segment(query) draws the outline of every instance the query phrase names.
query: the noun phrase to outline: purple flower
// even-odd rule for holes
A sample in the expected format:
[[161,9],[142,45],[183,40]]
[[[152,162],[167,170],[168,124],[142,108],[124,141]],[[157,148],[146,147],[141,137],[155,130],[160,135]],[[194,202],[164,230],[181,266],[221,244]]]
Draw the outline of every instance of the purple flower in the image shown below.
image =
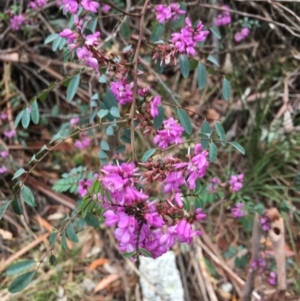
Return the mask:
[[260,258],[256,258],[256,259],[252,261],[250,265],[253,270],[259,270],[260,274],[261,273],[265,270],[266,266],[266,261],[264,259]]
[[263,231],[267,232],[268,231],[271,229],[271,222],[269,218],[265,213],[260,219],[261,226]]
[[155,213],[150,213],[145,215],[145,219],[147,220],[148,225],[158,228],[160,228],[165,224],[162,218],[162,216],[161,218],[157,212],[153,212]]
[[84,136],[80,139],[82,140],[76,140],[74,144],[75,147],[82,150],[87,148],[90,144],[91,143],[91,139],[88,137]]
[[161,236],[160,241],[160,245],[165,245],[169,248],[173,247],[173,246],[176,242],[176,238],[177,230],[176,232],[177,226],[177,225],[173,226],[168,227],[167,232]]
[[103,215],[105,218],[105,225],[110,226],[114,226],[118,221],[119,223],[119,215],[115,213],[115,212],[111,210],[107,210]]
[[0,152],[0,156],[3,158],[7,158],[9,156],[9,152],[6,150],[4,150]]
[[76,14],[78,10],[78,2],[75,0],[62,0],[61,2],[63,10],[64,15],[66,12],[70,12],[72,14]]
[[21,27],[24,22],[25,24],[26,19],[24,15],[20,14],[21,15],[16,15],[11,18],[10,21],[12,30],[17,30]]
[[74,117],[73,116],[70,120],[70,124],[73,125],[74,125],[78,124],[80,120],[78,116]]
[[187,26],[182,29],[181,29],[180,33],[173,33],[172,35],[171,42],[172,42],[179,53],[185,53],[192,56],[196,55],[196,53],[195,46],[196,48],[198,42],[200,42],[204,41],[209,33],[209,31],[205,30],[203,30],[204,26],[200,20],[199,22],[195,29],[193,29],[191,22],[189,18],[185,18],[186,25]]
[[216,191],[220,183],[221,183],[219,178],[215,177],[213,177],[209,184],[208,190],[209,192],[213,192]]
[[236,33],[235,36],[235,40],[236,42],[240,42],[246,38],[250,33],[250,29],[248,28],[245,28],[241,29],[241,31]]
[[0,174],[3,174],[7,172],[7,168],[5,166],[1,166],[0,169]]
[[115,96],[118,102],[122,105],[132,102],[133,96],[133,85],[134,83],[132,82],[128,84],[126,83],[126,79],[122,79],[121,81],[111,82],[111,90],[112,92]]
[[96,32],[93,34],[87,35],[85,38],[85,45],[90,46],[97,46],[99,43],[100,32]]
[[90,0],[82,0],[81,3],[81,4],[86,11],[91,11],[89,12],[97,13],[97,10],[99,7],[100,6],[98,2]]
[[0,119],[2,120],[6,120],[8,116],[6,113],[2,112],[0,114]]
[[92,183],[92,181],[90,180],[85,179],[83,180],[79,180],[78,191],[79,195],[82,197],[84,197],[88,191],[88,188],[91,187]]
[[187,220],[188,219],[184,218],[178,223],[176,229],[177,233],[177,237],[180,242],[185,242],[189,244],[192,242],[193,236],[197,235],[201,235],[201,231],[193,231],[192,226]]
[[199,221],[200,221],[206,218],[207,215],[204,213],[203,213],[201,208],[197,208],[196,211],[196,220]]
[[247,213],[244,208],[244,204],[241,202],[239,202],[236,206],[231,209],[232,213],[232,215],[234,218],[238,218],[243,217],[247,215]]
[[99,72],[98,67],[98,62],[96,58],[94,58],[92,53],[85,47],[79,47],[76,52],[79,59],[84,61],[86,64],[94,69],[98,72]]
[[4,136],[8,137],[6,138],[11,138],[15,136],[16,134],[16,130],[12,130],[8,131],[9,130],[4,130],[3,132]]
[[275,286],[277,282],[277,274],[275,272],[271,271],[269,275],[268,281],[270,285]]
[[175,192],[179,192],[179,188],[180,186],[185,184],[185,181],[182,172],[178,171],[180,172],[170,172],[166,178],[164,182],[165,183],[164,192],[165,193]]
[[157,21],[160,23],[164,23],[168,21],[172,18],[173,21],[176,21],[178,19],[179,15],[183,15],[187,12],[185,11],[180,9],[180,5],[177,3],[173,3],[169,6],[167,6],[160,4],[155,7],[156,17]]
[[161,104],[161,96],[159,95],[157,95],[153,100],[151,103],[151,116],[154,118],[158,116],[159,115],[159,111],[158,108]]
[[67,28],[65,29],[59,33],[59,36],[67,39],[68,43],[69,44],[73,43],[73,42],[77,37],[77,33],[76,33],[71,30]]
[[225,5],[221,7],[225,9],[225,12],[224,10],[221,14],[220,13],[217,17],[215,21],[215,25],[218,26],[223,26],[227,25],[231,23],[231,19],[230,12],[226,10],[230,8],[228,7],[230,6]]
[[43,7],[47,4],[47,0],[37,0],[29,2],[28,7],[30,7],[35,10],[36,10]]
[[101,10],[106,13],[108,13],[111,9],[111,7],[110,6],[106,4],[102,4],[101,6]]
[[242,189],[243,186],[244,174],[240,174],[238,175],[233,175],[231,176],[229,181],[230,187],[231,190],[235,192],[236,192]]
[[182,143],[182,139],[181,137],[183,133],[184,130],[182,126],[177,121],[172,118],[166,119],[168,120],[163,121],[163,125],[164,129],[162,130],[158,130],[157,133],[154,138],[154,143],[158,145],[160,148],[164,149],[173,144],[178,144]]

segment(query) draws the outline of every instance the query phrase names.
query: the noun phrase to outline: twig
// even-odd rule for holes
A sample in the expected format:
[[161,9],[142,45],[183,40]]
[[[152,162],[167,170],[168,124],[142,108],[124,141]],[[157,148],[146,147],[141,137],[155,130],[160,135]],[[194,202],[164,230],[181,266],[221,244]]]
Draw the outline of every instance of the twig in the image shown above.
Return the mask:
[[146,0],[143,7],[141,12],[140,27],[138,43],[136,49],[134,57],[132,62],[134,66],[133,75],[134,79],[133,96],[133,100],[131,106],[129,117],[129,120],[131,120],[131,139],[132,157],[132,161],[136,162],[136,152],[134,142],[134,117],[135,109],[137,94],[137,88],[138,88],[137,84],[138,68],[138,64],[139,54],[141,46],[143,36],[144,24],[145,14],[147,7],[148,4],[150,0]]
[[[252,236],[251,257],[251,261],[249,262],[252,262],[258,257],[259,253],[261,235],[259,217],[258,213],[256,213],[254,218],[254,222],[252,232]],[[255,274],[254,270],[250,267],[248,273],[246,282],[242,295],[243,301],[250,301],[251,299],[251,294],[253,290],[254,284],[254,278]]]

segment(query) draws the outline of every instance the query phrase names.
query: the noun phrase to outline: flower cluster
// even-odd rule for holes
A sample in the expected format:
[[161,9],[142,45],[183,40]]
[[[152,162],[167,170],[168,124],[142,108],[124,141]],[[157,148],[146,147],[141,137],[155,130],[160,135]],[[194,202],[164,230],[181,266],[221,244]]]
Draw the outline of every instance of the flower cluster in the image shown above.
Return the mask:
[[196,51],[195,47],[196,47],[198,42],[200,42],[204,41],[209,33],[209,31],[207,30],[203,30],[204,26],[200,20],[198,24],[194,29],[191,22],[189,18],[185,19],[186,26],[178,33],[173,33],[172,36],[171,41],[175,46],[175,47],[179,53],[184,54],[184,53],[191,56],[195,56],[196,55]]
[[43,7],[47,4],[47,0],[35,0],[30,2],[29,1],[28,7],[32,8],[33,10],[37,10]]
[[238,218],[243,217],[247,215],[247,211],[245,210],[244,205],[242,202],[239,202],[236,206],[231,209],[232,211],[232,215],[234,218]]
[[0,174],[2,174],[6,173],[8,169],[7,168],[4,164],[8,161],[6,160],[9,156],[9,152],[6,150],[1,150],[0,153]]
[[87,148],[90,144],[91,143],[91,139],[87,136],[86,135],[82,135],[81,139],[80,140],[76,140],[74,144],[74,146],[78,149],[82,150]]
[[244,28],[242,28],[241,31],[236,33],[235,36],[235,40],[236,42],[240,42],[246,38],[250,33],[250,29],[246,27]]
[[[183,162],[170,156],[161,162],[157,162],[149,161],[145,163],[140,163],[141,168],[136,167],[134,163],[123,163],[119,165],[107,165],[102,168],[102,174],[99,179],[107,193],[104,193],[102,198],[103,206],[107,210],[104,214],[106,226],[117,226],[115,232],[115,236],[119,243],[119,249],[124,252],[131,252],[136,251],[140,248],[144,248],[155,258],[160,256],[166,252],[177,242],[185,242],[190,244],[195,235],[201,235],[200,231],[193,230],[192,226],[194,222],[203,220],[207,215],[203,213],[201,208],[197,208],[195,212],[190,214],[185,213],[183,209],[183,200],[180,191],[184,186],[190,189],[195,189],[195,180],[204,176],[208,164],[206,151],[201,151],[201,146],[197,144],[193,156],[188,156],[189,162]],[[152,188],[155,181],[166,195],[166,201],[158,200],[150,201],[150,196],[138,188],[143,183],[150,183]]]
[[209,192],[213,192],[217,191],[218,187],[221,182],[219,178],[217,177],[213,177],[209,184],[208,189]]
[[155,7],[156,17],[156,18],[159,23],[164,23],[170,20],[171,19],[175,22],[179,17],[179,15],[183,15],[187,12],[185,11],[180,9],[180,5],[177,3],[173,3],[168,6],[166,6],[162,4],[160,4]]
[[111,81],[111,85],[110,85],[112,93],[113,93],[117,100],[121,105],[124,105],[128,103],[132,102],[133,98],[133,87],[134,83],[132,82],[128,84],[127,82],[126,84],[126,79],[121,79],[123,80],[112,82]]
[[257,258],[251,262],[250,266],[252,270],[259,270],[260,273],[264,272],[265,268],[266,268],[267,264],[265,260],[261,258]]
[[241,174],[237,175],[233,175],[231,176],[229,181],[230,189],[235,192],[236,192],[242,189],[243,186],[244,174]]
[[182,143],[182,139],[181,137],[184,131],[183,127],[177,122],[179,121],[172,119],[174,118],[170,118],[164,121],[163,122],[163,128],[162,130],[158,130],[154,138],[154,143],[158,145],[160,148],[164,149],[173,144],[178,144]]
[[268,217],[266,213],[260,218],[260,220],[261,226],[263,231],[267,232],[268,231],[271,229],[271,221],[269,217]]
[[215,20],[215,25],[218,26],[225,26],[231,23],[231,16],[229,10],[228,12],[229,6],[225,5],[221,7],[225,10],[220,14],[219,14]]

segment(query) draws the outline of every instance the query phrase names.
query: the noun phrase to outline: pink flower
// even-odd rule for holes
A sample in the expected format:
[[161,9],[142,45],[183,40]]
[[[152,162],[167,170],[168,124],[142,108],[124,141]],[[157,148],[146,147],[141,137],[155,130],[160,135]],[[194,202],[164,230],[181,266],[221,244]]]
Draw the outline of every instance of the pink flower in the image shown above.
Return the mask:
[[133,96],[133,82],[127,84],[125,79],[122,79],[124,80],[113,82],[111,82],[111,90],[112,92],[115,96],[118,102],[122,105],[132,102]]
[[270,285],[275,286],[277,282],[277,274],[275,272],[271,271],[269,275],[268,281]]
[[37,0],[29,2],[28,7],[30,7],[35,10],[36,10],[43,7],[47,4],[47,0]]
[[61,3],[62,3],[63,11],[64,15],[67,11],[68,12],[72,14],[76,14],[78,10],[78,4],[76,0],[62,0]]
[[262,225],[262,230],[266,232],[270,230],[271,228],[271,222],[269,217],[265,214],[260,218],[261,227]]
[[90,180],[84,179],[86,180],[79,180],[78,191],[79,195],[82,197],[84,197],[88,191],[88,188],[91,187],[92,183],[92,181]]
[[105,225],[110,226],[114,226],[119,220],[119,215],[115,213],[115,212],[111,210],[107,210],[103,215],[105,218]]
[[230,8],[228,7],[230,6],[225,5],[221,7],[225,9],[225,12],[224,10],[221,14],[220,13],[217,17],[215,21],[215,25],[218,26],[223,26],[227,25],[231,23],[231,19],[230,12],[226,10]]
[[241,174],[237,175],[232,175],[229,181],[230,187],[231,190],[235,192],[236,192],[242,189],[243,186],[244,174]]
[[212,179],[209,184],[208,190],[209,192],[213,192],[217,190],[218,187],[221,182],[220,182],[219,178],[215,177],[213,178]]
[[97,10],[99,7],[100,6],[98,2],[90,0],[83,0],[80,2],[83,7],[86,11],[91,11],[89,12],[97,13]]
[[176,229],[177,233],[177,237],[180,242],[185,242],[189,244],[191,243],[194,236],[197,235],[201,235],[201,231],[193,231],[192,229],[192,225],[184,218],[178,223]]
[[8,116],[6,113],[2,112],[0,114],[0,119],[2,120],[6,120]]
[[76,52],[79,59],[84,61],[86,64],[94,69],[98,72],[99,72],[98,67],[98,62],[96,58],[94,58],[92,53],[85,47],[79,47]]
[[59,36],[67,39],[68,40],[68,44],[74,43],[72,42],[76,39],[78,34],[67,28],[65,29],[59,33]]
[[250,265],[253,270],[259,270],[260,273],[262,273],[266,267],[266,261],[264,259],[260,258],[256,258],[256,259],[252,261]]
[[3,174],[7,172],[7,168],[5,166],[1,166],[0,169],[0,174]]
[[25,24],[26,19],[24,15],[20,14],[21,15],[16,15],[11,18],[10,23],[11,21],[11,26],[12,30],[18,30],[23,24],[24,22]]
[[4,150],[0,152],[0,156],[3,158],[7,158],[9,156],[9,152],[6,150]]
[[234,218],[238,218],[243,217],[247,215],[247,213],[244,208],[244,204],[241,202],[239,202],[235,207],[231,209],[232,211],[232,215]]
[[3,132],[4,136],[8,137],[6,138],[11,138],[15,136],[16,134],[16,130],[12,130],[8,131],[9,130],[4,130]]
[[236,42],[240,42],[246,38],[250,33],[250,29],[248,28],[243,28],[241,31],[236,33],[235,36],[235,40]]
[[203,213],[201,208],[197,208],[196,211],[196,220],[199,221],[200,221],[206,218],[207,215],[204,213]]
[[183,127],[177,121],[172,118],[166,119],[168,120],[163,121],[163,125],[164,129],[162,130],[158,130],[154,138],[154,143],[158,145],[160,148],[164,149],[173,144],[178,144],[182,143],[182,139],[181,137],[184,131]]
[[101,6],[101,10],[106,13],[108,13],[111,9],[111,7],[110,6],[106,4],[102,4]]
[[70,120],[70,124],[73,125],[77,125],[78,124],[80,120],[78,116],[74,117],[73,116]]
[[96,32],[93,34],[87,35],[85,38],[85,45],[90,46],[97,46],[99,43],[100,32]]
[[165,193],[175,192],[179,192],[179,187],[185,184],[185,180],[183,176],[182,172],[170,172],[166,178],[164,182],[165,183],[164,192]]
[[76,140],[74,144],[75,147],[82,150],[87,148],[90,144],[91,143],[91,139],[88,137],[84,136],[80,139],[82,140]]
[[200,20],[199,22],[195,29],[193,29],[191,22],[189,18],[185,18],[186,25],[187,26],[182,29],[181,29],[180,33],[173,33],[172,35],[171,42],[172,42],[179,53],[185,53],[192,56],[196,55],[196,53],[195,46],[196,48],[198,42],[200,42],[204,41],[209,33],[209,31],[205,30],[203,30],[204,26]]
[[156,18],[159,23],[163,23],[168,21],[172,18],[173,21],[176,21],[178,19],[179,15],[183,15],[186,13],[185,11],[180,9],[180,5],[177,3],[173,3],[169,6],[167,6],[160,4],[155,7],[156,17]]
[[151,114],[153,118],[157,117],[159,115],[159,111],[158,108],[161,104],[161,96],[159,95],[157,95],[153,100],[151,103]]
[[163,226],[165,224],[162,218],[162,216],[161,218],[157,212],[153,212],[155,213],[148,213],[145,215],[145,219],[147,220],[148,225],[159,228]]

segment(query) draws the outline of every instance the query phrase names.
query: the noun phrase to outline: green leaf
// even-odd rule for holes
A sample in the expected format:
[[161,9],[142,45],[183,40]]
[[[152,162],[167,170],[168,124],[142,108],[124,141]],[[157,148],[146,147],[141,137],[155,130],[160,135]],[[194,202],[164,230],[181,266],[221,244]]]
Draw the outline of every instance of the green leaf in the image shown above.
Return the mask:
[[177,113],[179,120],[185,131],[188,135],[192,135],[191,134],[193,130],[191,122],[189,117],[187,113],[183,110],[178,108],[177,111]]
[[72,101],[76,93],[79,86],[80,80],[80,74],[77,74],[77,75],[73,77],[68,86],[67,91],[67,99],[68,101]]
[[164,108],[161,106],[159,106],[158,109],[159,113],[157,117],[154,118],[154,127],[156,130],[160,128],[161,127],[164,120]]
[[205,120],[204,121],[201,126],[201,133],[207,135],[209,138],[210,136],[210,134],[211,132],[209,123]]
[[87,212],[86,216],[84,217],[84,221],[85,220],[87,224],[95,228],[99,228],[100,226],[99,220],[97,218],[96,219],[94,215],[89,212]]
[[68,250],[69,250],[66,240],[66,234],[64,231],[61,236],[61,242],[63,249]]
[[226,136],[223,126],[218,122],[215,123],[215,128],[218,135],[221,141],[221,143],[223,147],[226,146]]
[[25,202],[30,206],[35,206],[35,201],[34,196],[32,192],[28,187],[24,185],[21,191],[21,195]]
[[51,247],[53,247],[56,241],[58,233],[55,229],[52,229],[52,232],[49,237],[49,242]]
[[130,37],[130,28],[127,22],[123,22],[121,26],[121,33],[125,40],[128,40]]
[[0,220],[1,220],[5,213],[11,202],[9,201],[7,201],[3,203],[0,207]]
[[106,142],[108,141],[102,140],[100,144],[101,149],[105,151],[109,151],[110,149],[110,147],[108,143]]
[[209,146],[209,160],[210,162],[214,162],[216,160],[218,152],[217,147],[214,142],[211,142]]
[[110,113],[113,117],[120,118],[120,115],[118,107],[113,107],[115,106],[111,107],[110,112]]
[[198,60],[192,59],[190,59],[189,62],[190,67],[190,71],[194,71],[197,67],[199,63]]
[[129,258],[133,257],[133,254],[134,256],[136,252],[134,251],[130,252],[127,252],[122,254],[122,255],[125,259],[129,259]]
[[139,250],[145,257],[149,257],[152,258],[152,256],[150,252],[143,248],[139,248]]
[[107,159],[108,157],[108,156],[103,150],[99,150],[98,155],[99,158],[102,159]]
[[78,238],[75,231],[74,227],[72,223],[71,223],[67,226],[66,231],[66,233],[68,237],[71,241],[76,243],[77,241],[78,243]]
[[23,110],[19,112],[16,118],[14,124],[14,126],[16,129],[21,120],[23,116],[24,111]]
[[142,158],[142,162],[146,162],[154,153],[155,155],[156,149],[157,148],[152,148],[148,150],[143,154]]
[[35,274],[35,271],[30,271],[32,272],[28,272],[21,275],[14,280],[8,288],[8,291],[11,293],[16,293],[21,291],[27,287],[29,285],[33,278]]
[[203,64],[199,62],[197,69],[197,78],[199,89],[201,90],[205,88],[207,80],[207,75],[206,68]]
[[105,109],[102,109],[98,111],[97,116],[101,119],[105,117],[105,116],[109,114],[109,110]]
[[106,135],[110,136],[114,135],[114,129],[112,125],[109,125],[106,130]]
[[27,107],[23,110],[22,121],[22,125],[24,129],[27,129],[29,125],[30,121],[30,115],[29,108]]
[[31,120],[32,120],[34,124],[38,124],[39,122],[39,117],[40,119],[38,104],[36,100],[34,100],[31,105],[31,110],[30,114],[31,116]]
[[231,93],[231,89],[229,81],[224,77],[222,85],[222,93],[224,100],[228,101],[230,99]]
[[22,174],[27,173],[23,168],[21,168],[17,170],[14,175],[12,179],[13,180],[21,176]]
[[53,255],[51,255],[49,259],[49,262],[51,266],[55,265],[56,261],[56,257]]
[[214,64],[215,65],[219,67],[219,64],[215,57],[211,55],[210,54],[207,58],[207,60]]
[[24,260],[11,265],[8,267],[6,273],[10,276],[23,272],[31,267],[37,263],[33,260]]
[[58,34],[56,33],[52,33],[54,34],[49,34],[51,35],[47,36],[44,42],[44,44],[47,44],[55,40],[58,36]]
[[186,55],[180,55],[179,58],[179,63],[181,72],[183,77],[186,78],[189,76],[190,68],[190,66],[188,58]]
[[158,41],[163,32],[165,28],[165,25],[160,23],[157,23],[153,28],[150,39],[150,41],[154,43],[154,42]]
[[244,155],[245,155],[245,150],[239,143],[235,142],[230,142],[231,145]]
[[214,26],[210,28],[210,31],[219,39],[221,39],[221,35],[218,27]]
[[12,204],[13,211],[18,215],[22,215],[23,213],[23,208],[21,203],[19,199],[18,198],[14,198]]

